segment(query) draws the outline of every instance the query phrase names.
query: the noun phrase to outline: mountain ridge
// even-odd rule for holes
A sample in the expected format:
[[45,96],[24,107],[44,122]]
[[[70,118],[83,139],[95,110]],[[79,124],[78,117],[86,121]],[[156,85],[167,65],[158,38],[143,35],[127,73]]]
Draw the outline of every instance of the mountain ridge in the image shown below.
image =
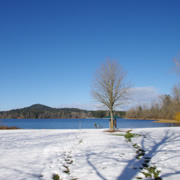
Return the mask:
[[[109,112],[107,111],[101,110],[95,111],[91,111],[75,108],[54,108],[41,104],[33,104],[33,105],[26,107],[18,109],[14,109],[6,111],[0,111],[0,119],[67,119],[74,118],[72,119],[87,118],[93,117],[98,118],[102,118],[109,115]],[[123,116],[125,112],[121,111],[119,111],[115,113],[117,114],[117,115],[122,117]]]

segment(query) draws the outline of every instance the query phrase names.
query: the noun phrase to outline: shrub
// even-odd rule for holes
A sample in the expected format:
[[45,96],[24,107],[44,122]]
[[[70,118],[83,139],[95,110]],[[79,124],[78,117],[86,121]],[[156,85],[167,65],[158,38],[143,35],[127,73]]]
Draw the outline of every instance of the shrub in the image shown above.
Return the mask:
[[180,112],[177,112],[175,116],[175,120],[179,122],[180,122]]
[[53,174],[52,179],[55,180],[60,180],[60,178],[58,174]]
[[161,171],[158,171],[156,168],[156,166],[152,166],[154,167],[150,167],[144,168],[149,172],[142,172],[145,176],[147,178],[154,178],[155,180],[159,180],[163,179],[159,177],[159,175]]

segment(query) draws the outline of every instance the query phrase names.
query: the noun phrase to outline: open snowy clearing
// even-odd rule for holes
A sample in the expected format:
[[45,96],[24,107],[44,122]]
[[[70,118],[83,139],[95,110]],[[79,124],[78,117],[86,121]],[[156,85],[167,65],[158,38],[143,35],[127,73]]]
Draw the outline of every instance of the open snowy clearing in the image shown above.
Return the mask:
[[[53,174],[58,174],[60,178],[64,180],[68,179],[93,180],[128,180],[140,178],[146,179],[144,174],[141,172],[148,172],[144,168],[146,161],[149,167],[157,166],[156,171],[161,171],[159,175],[162,179],[171,180],[180,180],[180,128],[158,128],[134,129],[130,132],[142,135],[133,137],[129,143],[124,136],[118,136],[124,132],[113,133],[104,132],[104,129],[83,130],[4,130],[0,131],[0,157],[1,161],[0,166],[0,180],[13,180],[11,179],[22,180],[28,179],[33,180],[48,180],[52,179]],[[144,152],[143,156],[137,158],[140,149]]]

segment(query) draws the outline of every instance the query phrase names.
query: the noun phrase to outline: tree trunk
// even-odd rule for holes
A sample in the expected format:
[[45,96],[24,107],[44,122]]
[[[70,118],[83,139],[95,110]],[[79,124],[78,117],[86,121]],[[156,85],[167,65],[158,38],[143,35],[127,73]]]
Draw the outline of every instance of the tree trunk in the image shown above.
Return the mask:
[[111,118],[110,123],[110,130],[114,130],[113,115],[113,111],[110,111]]

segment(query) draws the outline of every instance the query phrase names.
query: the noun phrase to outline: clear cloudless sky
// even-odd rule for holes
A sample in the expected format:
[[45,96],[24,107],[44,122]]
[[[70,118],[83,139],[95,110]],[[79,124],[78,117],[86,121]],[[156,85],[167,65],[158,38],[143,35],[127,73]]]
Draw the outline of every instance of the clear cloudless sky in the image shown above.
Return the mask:
[[8,110],[14,108],[19,108],[38,103],[44,104],[52,107],[75,106],[83,108],[93,108],[93,101],[90,94],[92,82],[94,74],[99,67],[107,58],[118,61],[128,73],[127,79],[130,80],[135,88],[141,87],[152,88],[159,94],[170,94],[172,86],[178,83],[178,77],[174,74],[170,72],[173,66],[172,57],[177,57],[180,50],[180,0],[52,0],[0,0],[0,88],[0,110]]

